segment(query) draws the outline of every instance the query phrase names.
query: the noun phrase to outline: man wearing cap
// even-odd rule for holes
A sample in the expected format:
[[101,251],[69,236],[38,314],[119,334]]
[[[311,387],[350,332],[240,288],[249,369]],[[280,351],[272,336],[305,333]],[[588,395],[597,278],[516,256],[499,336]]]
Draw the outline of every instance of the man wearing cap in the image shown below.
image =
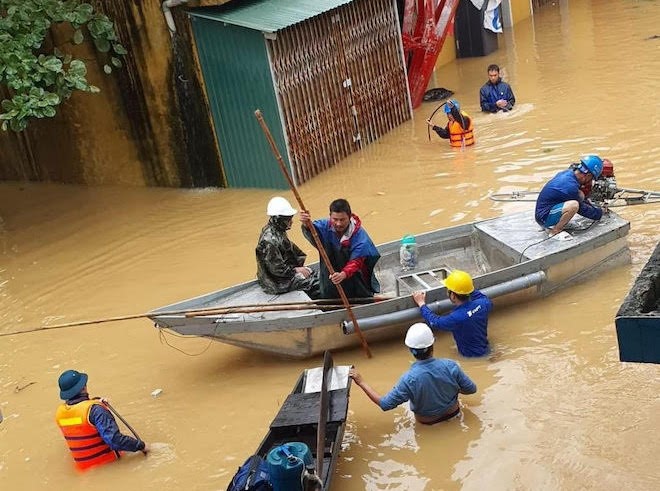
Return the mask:
[[449,139],[451,148],[461,148],[475,144],[474,133],[474,128],[472,120],[466,112],[461,110],[459,102],[453,99],[449,99],[444,106],[444,111],[448,118],[448,122],[445,128],[434,125],[431,120],[427,120],[427,124],[443,139]]
[[434,335],[426,324],[416,323],[409,328],[404,342],[416,360],[389,393],[382,397],[366,382],[356,368],[351,368],[349,374],[355,382],[375,404],[385,411],[391,410],[405,402],[410,400],[410,407],[417,421],[423,424],[433,424],[453,418],[460,413],[458,394],[474,394],[477,390],[475,383],[466,375],[455,361],[448,359],[433,358]]
[[62,432],[73,457],[76,467],[80,470],[86,470],[92,467],[112,462],[118,459],[122,451],[134,452],[141,451],[146,455],[149,449],[146,443],[135,438],[121,434],[114,418],[103,401],[99,399],[90,399],[87,390],[88,375],[74,370],[67,370],[60,375],[58,382],[60,390],[60,398],[65,402],[58,407],[56,414],[56,422]]
[[303,265],[307,256],[299,247],[288,238],[287,232],[291,227],[293,217],[297,212],[284,197],[274,197],[269,202],[267,206],[268,223],[263,227],[255,250],[257,265],[257,279],[264,292],[272,294],[280,294],[296,290],[302,290],[312,299],[317,299],[319,295],[319,281],[317,272]]
[[478,357],[486,355],[490,352],[490,348],[487,336],[488,315],[492,308],[492,302],[487,296],[478,290],[475,290],[471,276],[466,272],[454,269],[443,282],[447,289],[447,295],[454,307],[450,313],[442,316],[434,313],[425,303],[426,292],[418,291],[413,293],[413,299],[420,308],[420,313],[431,328],[452,332],[458,350],[461,355],[467,357]]
[[570,235],[565,232],[559,235],[571,219],[577,214],[596,221],[600,220],[607,208],[602,209],[592,204],[585,196],[581,187],[599,177],[603,168],[603,161],[598,155],[588,155],[569,168],[556,174],[553,178],[544,185],[537,199],[535,211],[535,221],[548,231],[549,236],[553,237],[570,239]]

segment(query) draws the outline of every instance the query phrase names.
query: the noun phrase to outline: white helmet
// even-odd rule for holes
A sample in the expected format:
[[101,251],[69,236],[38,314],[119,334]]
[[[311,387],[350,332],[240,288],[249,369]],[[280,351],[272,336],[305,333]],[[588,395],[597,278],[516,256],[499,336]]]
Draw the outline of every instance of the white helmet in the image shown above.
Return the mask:
[[278,196],[272,198],[269,202],[267,206],[267,216],[294,216],[297,212],[285,198]]
[[409,348],[420,349],[428,348],[434,344],[434,336],[428,325],[424,323],[414,323],[408,330],[405,339],[405,343]]

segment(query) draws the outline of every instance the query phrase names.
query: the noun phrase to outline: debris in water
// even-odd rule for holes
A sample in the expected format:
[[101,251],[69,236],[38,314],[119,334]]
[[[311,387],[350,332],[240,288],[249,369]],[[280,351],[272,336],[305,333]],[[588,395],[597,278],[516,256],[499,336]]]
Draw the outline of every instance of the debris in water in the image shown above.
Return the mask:
[[151,394],[152,397],[156,398],[160,396],[162,394],[163,390],[159,388],[157,389],[155,389]]
[[32,381],[22,386],[16,385],[15,390],[13,390],[17,393],[34,384],[36,384],[36,382]]
[[445,88],[441,87],[439,88],[433,88],[426,91],[422,99],[427,102],[430,101],[435,101],[445,99],[451,97],[455,92]]

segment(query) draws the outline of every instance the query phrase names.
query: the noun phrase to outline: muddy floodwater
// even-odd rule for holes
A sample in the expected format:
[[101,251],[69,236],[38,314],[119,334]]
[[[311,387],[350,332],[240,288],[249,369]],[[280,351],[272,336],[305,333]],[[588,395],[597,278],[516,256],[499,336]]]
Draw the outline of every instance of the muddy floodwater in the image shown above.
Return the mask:
[[[437,138],[428,141],[425,120],[437,105],[427,103],[414,113],[416,118],[299,189],[313,216],[324,216],[332,198],[347,197],[376,243],[519,210],[533,209],[531,203],[495,203],[487,197],[492,193],[536,188],[583,153],[597,153],[612,160],[619,186],[660,190],[660,81],[660,39],[646,39],[660,33],[659,1],[562,2],[544,9],[503,36],[498,51],[484,58],[458,60],[437,70],[435,85],[450,88],[475,121],[477,145],[459,153]],[[633,261],[545,298],[492,313],[488,333],[499,359],[460,360],[450,335],[438,334],[435,354],[457,359],[479,387],[476,394],[462,397],[463,418],[431,427],[417,426],[406,407],[383,413],[354,385],[346,434],[332,489],[336,491],[379,490],[660,490],[658,431],[660,427],[660,365],[619,363],[613,315],[660,237],[660,204],[617,209],[632,224],[628,241]],[[318,366],[322,360],[290,361],[200,339],[160,335],[146,318],[0,338],[0,489],[63,489],[224,490],[238,465],[254,451],[303,367]],[[265,217],[265,205],[276,192],[265,190],[103,188],[0,182],[0,333],[71,321],[134,314],[253,278],[255,271],[254,246]],[[76,474],[53,417],[58,401],[57,376],[68,367],[88,372],[91,395],[104,396],[154,449],[147,459],[139,453],[84,475]],[[412,361],[401,340],[371,345],[374,356],[368,360],[359,348],[333,354],[337,364],[356,364],[370,384],[384,394]],[[479,114],[478,93],[489,63],[501,64],[519,102],[510,114]],[[290,236],[316,260],[317,256],[302,237],[296,224]]]

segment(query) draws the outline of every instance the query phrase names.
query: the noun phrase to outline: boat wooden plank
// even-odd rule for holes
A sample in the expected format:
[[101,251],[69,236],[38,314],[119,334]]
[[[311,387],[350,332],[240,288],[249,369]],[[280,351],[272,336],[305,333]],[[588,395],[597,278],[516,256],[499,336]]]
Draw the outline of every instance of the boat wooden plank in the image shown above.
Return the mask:
[[[282,405],[277,415],[271,424],[271,428],[309,424],[316,424],[320,413],[321,393],[294,393],[289,395]],[[340,389],[329,392],[329,405],[327,420],[328,423],[337,422],[344,422],[346,419],[348,404],[348,389]]]
[[[255,453],[265,458],[272,448],[290,442],[301,442],[307,445],[312,455],[315,467],[320,470],[319,475],[323,484],[323,490],[329,490],[339,455],[346,424],[351,383],[351,378],[344,379],[344,388],[330,390],[330,384],[325,384],[329,408],[327,421],[323,425],[323,431],[319,432],[321,397],[321,392],[303,393],[308,371],[304,371],[298,379],[291,393],[282,406],[273,420],[266,435]],[[326,376],[330,370],[325,368],[332,365],[332,358],[328,352],[324,361],[324,372]],[[347,367],[336,367],[347,373]],[[318,439],[319,433],[323,435]]]

